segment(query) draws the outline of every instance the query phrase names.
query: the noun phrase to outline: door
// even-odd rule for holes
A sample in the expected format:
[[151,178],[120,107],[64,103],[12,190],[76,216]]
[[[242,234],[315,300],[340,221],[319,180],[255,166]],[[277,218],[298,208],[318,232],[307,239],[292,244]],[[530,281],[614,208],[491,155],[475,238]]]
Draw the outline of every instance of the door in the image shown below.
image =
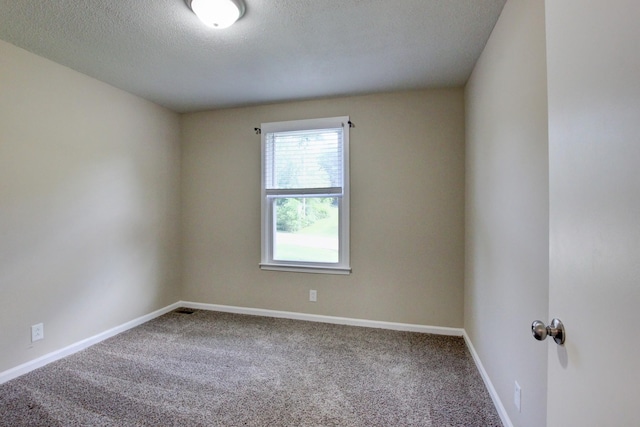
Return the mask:
[[548,339],[548,427],[595,426],[640,426],[640,253],[640,3],[636,0],[585,1],[581,0],[547,0],[546,8],[549,120],[550,199],[550,260],[549,315],[563,320],[567,335],[565,346],[558,346]]

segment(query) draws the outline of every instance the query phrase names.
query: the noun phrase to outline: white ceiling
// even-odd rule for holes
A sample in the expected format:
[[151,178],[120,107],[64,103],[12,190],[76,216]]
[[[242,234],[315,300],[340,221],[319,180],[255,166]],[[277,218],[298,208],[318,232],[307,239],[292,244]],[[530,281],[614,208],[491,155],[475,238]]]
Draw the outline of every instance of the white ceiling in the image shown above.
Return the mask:
[[246,0],[246,14],[233,26],[224,30],[211,29],[203,25],[182,0],[0,0],[0,39],[179,112],[302,99],[422,88],[460,86],[465,84],[492,30],[506,0]]

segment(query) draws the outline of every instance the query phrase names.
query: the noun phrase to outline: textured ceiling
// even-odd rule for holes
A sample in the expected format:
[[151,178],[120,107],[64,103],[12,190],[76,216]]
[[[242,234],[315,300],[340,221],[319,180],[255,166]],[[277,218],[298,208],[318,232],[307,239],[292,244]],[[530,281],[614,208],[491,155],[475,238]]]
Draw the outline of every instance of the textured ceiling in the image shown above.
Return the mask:
[[233,26],[222,31],[205,27],[181,0],[0,0],[0,39],[179,112],[312,98],[421,88],[459,86],[465,83],[490,34],[506,0],[246,0],[246,14]]

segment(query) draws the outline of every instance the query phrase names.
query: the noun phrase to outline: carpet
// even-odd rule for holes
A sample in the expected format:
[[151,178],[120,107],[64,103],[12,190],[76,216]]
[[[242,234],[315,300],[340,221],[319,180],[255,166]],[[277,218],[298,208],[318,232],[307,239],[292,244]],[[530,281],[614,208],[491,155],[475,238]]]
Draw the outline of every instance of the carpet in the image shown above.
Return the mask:
[[197,310],[189,314],[179,309],[4,384],[0,386],[0,426],[393,426],[502,426],[500,419],[462,338]]

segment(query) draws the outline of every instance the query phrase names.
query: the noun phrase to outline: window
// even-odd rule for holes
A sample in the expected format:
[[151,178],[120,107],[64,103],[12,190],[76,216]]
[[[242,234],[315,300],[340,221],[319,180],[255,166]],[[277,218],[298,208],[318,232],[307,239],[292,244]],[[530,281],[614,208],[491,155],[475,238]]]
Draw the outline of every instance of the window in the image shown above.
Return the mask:
[[350,273],[349,260],[349,117],[330,118],[270,123],[262,123],[262,260],[261,269],[322,273],[346,274]]

